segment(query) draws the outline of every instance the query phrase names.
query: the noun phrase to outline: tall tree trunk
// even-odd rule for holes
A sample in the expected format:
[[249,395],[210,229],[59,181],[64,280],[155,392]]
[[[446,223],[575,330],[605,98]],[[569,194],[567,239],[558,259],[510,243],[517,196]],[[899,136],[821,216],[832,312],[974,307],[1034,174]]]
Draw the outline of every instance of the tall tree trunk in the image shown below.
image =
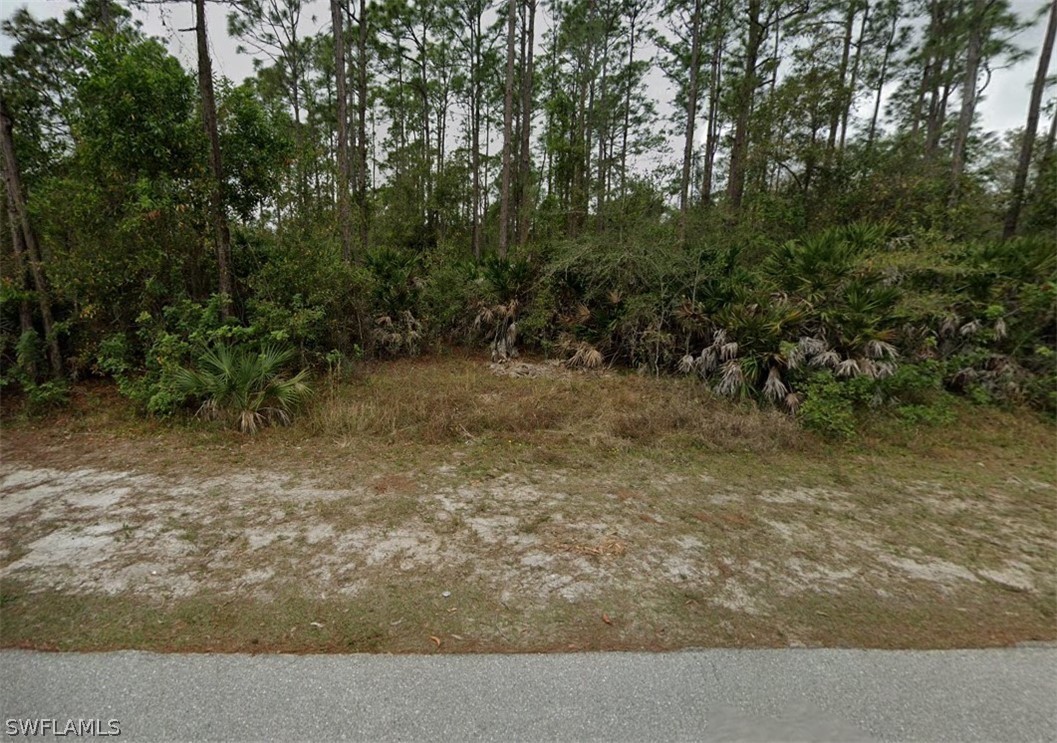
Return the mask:
[[685,244],[689,202],[689,189],[691,177],[697,109],[699,93],[699,79],[701,36],[701,0],[695,0],[690,29],[691,43],[690,68],[688,72],[687,102],[684,150],[680,186],[680,208],[679,241]]
[[835,152],[841,116],[844,109],[846,78],[850,57],[854,23],[857,7],[855,2],[849,2],[845,21],[840,64],[838,71],[838,80],[839,96],[837,101],[830,112],[829,129],[827,141],[827,161]]
[[748,0],[748,18],[749,24],[744,63],[744,77],[739,84],[734,136],[730,156],[730,167],[727,194],[731,207],[736,210],[740,209],[744,195],[748,150],[750,117],[755,93],[757,60],[765,29],[760,20],[761,0]]
[[[15,205],[9,189],[5,186],[5,198],[7,206],[7,220],[12,242],[16,278],[15,283],[16,288],[22,292],[19,302],[19,319],[21,336],[34,331],[31,306],[26,293],[30,287],[27,279],[24,237]],[[36,381],[38,377],[35,360],[31,358],[26,360],[27,367],[25,370],[30,379]]]
[[509,0],[508,5],[507,34],[507,53],[504,104],[504,125],[502,163],[500,216],[498,253],[500,258],[505,258],[508,251],[511,208],[511,159],[513,144],[513,96],[514,80],[516,0]]
[[722,54],[726,33],[725,2],[721,1],[717,7],[712,52],[710,62],[710,72],[706,129],[706,136],[701,189],[701,202],[704,207],[712,204],[712,187],[715,156],[718,149],[718,130],[722,67]]
[[899,19],[898,13],[893,13],[891,25],[886,40],[875,98],[875,102],[867,137],[867,150],[871,150],[875,139],[881,104],[883,89],[886,79]]
[[63,375],[62,359],[57,339],[55,335],[50,293],[42,261],[41,252],[29,216],[13,139],[13,122],[5,100],[0,97],[0,149],[2,153],[3,175],[10,205],[13,211],[12,217],[21,233],[22,242],[15,241],[16,249],[20,244],[25,246],[30,271],[36,290],[49,360],[53,377],[59,380]]
[[952,154],[951,185],[951,200],[956,199],[960,189],[960,181],[964,171],[966,150],[974,118],[977,99],[977,88],[983,41],[987,28],[985,16],[990,5],[989,0],[974,0],[970,26],[965,70],[962,84],[961,107]]
[[330,0],[334,45],[336,101],[337,107],[337,208],[343,259],[348,263],[352,261],[352,235],[350,197],[350,166],[348,124],[348,100],[346,86],[346,68],[344,30],[345,30],[343,0]]
[[224,201],[224,179],[217,120],[216,106],[212,75],[212,70],[208,47],[205,10],[205,0],[194,0],[196,12],[196,32],[198,63],[198,78],[201,101],[203,127],[210,144],[210,165],[213,182],[211,192],[211,208],[217,255],[220,293],[224,298],[220,306],[222,318],[227,319],[230,315],[230,304],[234,296],[232,275],[230,234]]
[[480,142],[482,88],[481,79],[481,12],[476,12],[472,28],[471,53],[471,79],[470,83],[471,97],[471,127],[472,187],[471,242],[475,261],[481,261],[481,173]]
[[912,116],[911,133],[916,142],[918,138],[925,109],[925,103],[928,92],[933,89],[933,79],[935,75],[935,67],[939,62],[934,50],[935,43],[934,39],[939,34],[939,6],[940,0],[929,0],[929,23],[926,29],[923,44],[922,72],[915,98]]
[[950,83],[943,80],[947,75],[947,66],[952,63],[949,52],[944,49],[945,37],[951,25],[946,14],[947,9],[944,3],[938,0],[932,6],[933,23],[929,26],[929,43],[934,45],[934,51],[929,70],[928,82],[926,86],[929,102],[926,123],[925,158],[930,159],[937,155],[946,117],[946,112],[950,89]]
[[625,86],[623,121],[621,140],[620,171],[620,192],[622,217],[626,212],[626,185],[628,142],[630,123],[631,96],[636,44],[636,25],[639,9],[637,5],[633,5],[629,22],[629,43],[626,81]]
[[1046,84],[1047,73],[1057,32],[1057,0],[1051,0],[1048,24],[1032,89],[1026,126],[1022,140],[1022,144],[1010,200],[1010,206],[1004,222],[1003,236],[1007,239],[1013,236],[1016,232],[1024,197],[1038,123],[1042,98]]
[[531,222],[531,126],[534,77],[534,36],[536,5],[536,0],[525,0],[525,13],[527,17],[527,26],[525,34],[526,58],[525,65],[522,71],[521,92],[521,119],[520,142],[519,186],[520,200],[518,226],[518,244],[523,247],[528,241]]
[[597,131],[598,147],[596,161],[597,168],[596,191],[596,210],[595,231],[601,233],[605,228],[605,207],[607,194],[608,172],[607,135],[611,129],[610,109],[608,99],[609,72],[608,70],[611,27],[610,18],[606,17],[601,53],[601,67],[599,75],[598,98],[600,102],[600,114],[597,118],[592,117]]
[[861,21],[858,40],[856,44],[849,85],[845,95],[841,117],[840,133],[838,144],[838,162],[842,159],[845,146],[848,126],[855,100],[863,45],[870,12],[870,7],[868,2],[864,8],[863,16]]
[[369,208],[367,196],[368,183],[367,174],[367,116],[368,94],[367,80],[368,30],[367,0],[360,0],[358,21],[357,82],[358,134],[357,139],[359,164],[357,170],[357,198],[359,206],[359,246],[361,255],[365,255],[369,246]]
[[1051,120],[1050,127],[1044,143],[1044,148],[1040,164],[1044,165],[1050,161],[1054,153],[1055,141],[1057,141],[1057,114]]

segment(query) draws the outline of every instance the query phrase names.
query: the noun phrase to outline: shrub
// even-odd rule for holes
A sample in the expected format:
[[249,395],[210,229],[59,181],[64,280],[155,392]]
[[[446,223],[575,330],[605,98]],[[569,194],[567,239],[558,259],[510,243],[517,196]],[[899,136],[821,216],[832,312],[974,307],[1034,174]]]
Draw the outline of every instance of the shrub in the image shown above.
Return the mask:
[[260,352],[241,346],[218,345],[201,355],[195,369],[176,367],[170,374],[176,390],[187,397],[201,402],[198,414],[207,418],[228,418],[244,433],[254,433],[262,426],[269,423],[289,424],[292,415],[312,393],[306,381],[308,371],[303,369],[289,377],[282,375],[282,367],[292,360],[294,352],[288,347],[271,344],[265,346]]

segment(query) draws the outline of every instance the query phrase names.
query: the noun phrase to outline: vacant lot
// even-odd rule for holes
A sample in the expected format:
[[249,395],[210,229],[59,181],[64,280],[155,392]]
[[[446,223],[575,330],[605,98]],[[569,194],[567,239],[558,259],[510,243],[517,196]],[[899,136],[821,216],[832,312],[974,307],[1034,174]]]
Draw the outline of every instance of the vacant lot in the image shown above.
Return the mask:
[[0,645],[63,648],[130,647],[181,650],[395,651],[399,652],[805,645],[895,647],[982,646],[1055,639],[1057,503],[1053,426],[1028,412],[1000,413],[966,406],[951,427],[915,429],[881,421],[854,444],[831,445],[800,432],[788,417],[715,402],[694,382],[614,374],[582,375],[542,363],[496,368],[477,358],[388,363],[321,391],[313,408],[293,426],[248,437],[203,423],[142,421],[107,387],[81,387],[70,412],[43,420],[5,419],[0,494]]

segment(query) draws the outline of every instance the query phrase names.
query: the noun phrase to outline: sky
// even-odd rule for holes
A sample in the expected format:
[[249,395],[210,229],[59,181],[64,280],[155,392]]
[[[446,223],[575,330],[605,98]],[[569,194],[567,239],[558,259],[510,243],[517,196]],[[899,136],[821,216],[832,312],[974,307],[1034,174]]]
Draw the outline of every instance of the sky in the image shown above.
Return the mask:
[[[1030,52],[1025,60],[1008,68],[995,71],[978,107],[983,127],[989,130],[1003,130],[1024,125],[1031,87],[1038,60],[1038,52],[1045,29],[1045,16],[1040,18],[1016,38],[1016,44]],[[193,3],[189,1],[152,7],[135,15],[143,22],[144,32],[167,41],[170,51],[191,71],[196,67],[194,35],[192,31],[180,31],[194,26]],[[227,36],[226,5],[210,1],[207,11],[215,74],[225,76],[237,82],[253,73],[253,62],[251,56],[236,53],[236,42]],[[28,7],[36,17],[58,17],[72,4],[67,0],[0,0],[0,20],[9,17],[20,7]],[[303,31],[308,35],[329,28],[329,12],[326,0],[307,1],[302,21]],[[1041,0],[1012,0],[1013,9],[1023,18],[1034,17],[1044,4]],[[11,40],[0,34],[0,53],[7,53],[11,46]]]

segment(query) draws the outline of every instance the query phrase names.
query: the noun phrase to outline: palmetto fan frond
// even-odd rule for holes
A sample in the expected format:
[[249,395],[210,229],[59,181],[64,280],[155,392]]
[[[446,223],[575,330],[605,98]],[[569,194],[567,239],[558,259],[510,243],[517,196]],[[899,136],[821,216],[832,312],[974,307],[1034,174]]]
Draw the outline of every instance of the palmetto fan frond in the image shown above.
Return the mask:
[[993,330],[996,340],[1002,340],[1007,336],[1008,332],[1007,324],[1003,318],[1000,317],[995,321]]
[[866,348],[868,356],[873,359],[880,359],[887,358],[892,359],[898,357],[899,353],[895,346],[884,341],[875,339],[868,342]]
[[172,379],[176,390],[188,397],[202,401],[197,415],[213,419],[231,416],[239,431],[253,433],[269,422],[287,424],[294,411],[306,401],[312,392],[307,382],[307,370],[302,370],[290,377],[283,376],[281,371],[294,357],[293,349],[275,344],[267,344],[258,353],[245,348],[219,345],[202,354],[195,369],[178,368],[172,372]]
[[719,395],[730,397],[738,393],[742,388],[745,382],[745,376],[741,364],[736,360],[731,360],[723,364],[721,376],[715,390]]
[[851,377],[858,376],[860,372],[859,364],[853,359],[844,359],[837,364],[835,372],[838,377]]
[[782,380],[779,371],[777,367],[771,367],[763,387],[764,396],[776,404],[786,399],[789,392],[788,388]]

